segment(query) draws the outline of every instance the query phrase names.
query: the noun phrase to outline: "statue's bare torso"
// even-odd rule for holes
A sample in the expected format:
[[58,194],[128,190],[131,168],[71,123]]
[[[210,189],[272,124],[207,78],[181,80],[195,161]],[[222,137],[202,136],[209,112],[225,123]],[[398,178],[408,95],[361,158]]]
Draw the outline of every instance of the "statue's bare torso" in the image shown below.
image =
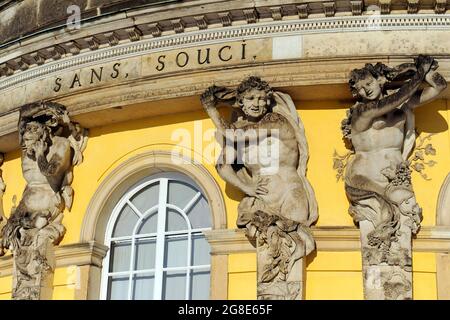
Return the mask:
[[345,178],[347,183],[350,187],[368,189],[381,194],[388,183],[387,177],[382,173],[383,169],[391,167],[393,169],[404,161],[402,155],[405,136],[405,129],[406,115],[402,110],[397,109],[379,117],[374,119],[369,127],[364,130],[352,130],[352,141],[356,155],[349,161],[347,171],[353,173]]
[[22,167],[23,174],[27,184],[24,194],[23,200],[27,208],[32,212],[45,215],[50,213],[48,204],[53,204],[54,209],[61,207],[60,199],[57,195],[63,184],[67,172],[70,166],[70,161],[71,151],[69,142],[65,139],[58,137],[54,137],[53,144],[49,147],[48,152],[45,156],[47,160],[47,164],[45,169],[39,166],[39,160],[30,157],[26,155],[23,156]]
[[243,155],[242,159],[237,159],[243,162],[246,167],[252,174],[256,178],[261,176],[270,175],[276,175],[285,181],[294,182],[299,178],[292,174],[296,172],[298,164],[298,147],[294,130],[286,119],[282,116],[278,114],[268,114],[257,124],[239,123],[235,123],[237,129],[243,130],[246,135],[250,135],[253,130],[267,130],[268,134],[267,137],[262,137],[257,141],[239,145],[238,153]]
[[[256,184],[263,179],[265,186],[270,192],[259,196],[265,203],[271,204],[274,210],[279,212],[281,207],[281,213],[287,218],[297,221],[306,221],[308,217],[308,206],[307,199],[304,193],[304,187],[297,171],[299,155],[298,143],[293,128],[286,118],[279,114],[275,113],[268,113],[257,123],[248,123],[247,121],[235,122],[234,127],[243,131],[245,136],[250,136],[253,130],[267,130],[268,136],[261,136],[257,141],[238,144],[239,147],[237,153],[242,155],[242,159],[236,159],[242,162],[246,168],[251,174],[252,183]],[[271,149],[271,145],[276,147]]]

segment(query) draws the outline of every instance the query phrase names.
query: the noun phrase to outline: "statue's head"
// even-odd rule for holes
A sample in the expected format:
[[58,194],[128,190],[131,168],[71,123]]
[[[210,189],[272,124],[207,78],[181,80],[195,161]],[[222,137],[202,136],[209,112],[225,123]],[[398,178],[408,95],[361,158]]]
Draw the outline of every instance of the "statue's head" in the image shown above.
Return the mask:
[[21,141],[23,149],[27,152],[33,150],[32,146],[38,141],[45,141],[48,137],[49,131],[47,127],[43,124],[36,121],[32,121],[25,124],[25,127],[23,132]]
[[20,110],[19,129],[19,138],[21,146],[23,147],[30,141],[36,141],[38,133],[47,133],[47,137],[57,136],[61,134],[70,122],[66,108],[58,103],[50,102],[37,102],[22,106]]
[[370,64],[366,64],[365,68],[358,69],[354,69],[350,74],[350,78],[349,83],[353,96],[361,100],[376,100],[380,99],[382,95],[384,90],[384,86],[387,81],[387,79],[383,72],[387,67],[385,65],[381,64],[374,65]]
[[236,98],[239,106],[247,117],[255,119],[259,119],[265,115],[269,110],[272,103],[273,91],[269,84],[258,77],[253,76],[246,79],[241,83],[237,89],[237,93]]

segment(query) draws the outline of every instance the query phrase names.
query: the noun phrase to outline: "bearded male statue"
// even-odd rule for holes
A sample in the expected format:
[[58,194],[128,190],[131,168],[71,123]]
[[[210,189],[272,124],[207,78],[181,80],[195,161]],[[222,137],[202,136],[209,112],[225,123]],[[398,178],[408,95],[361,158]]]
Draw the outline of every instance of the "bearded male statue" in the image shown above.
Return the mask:
[[[235,90],[215,86],[208,88],[201,98],[203,106],[217,128],[218,140],[223,148],[216,167],[220,176],[227,182],[241,190],[246,195],[239,205],[237,227],[246,228],[249,239],[256,241],[258,260],[258,299],[301,299],[303,294],[304,257],[315,249],[315,243],[309,228],[317,219],[317,205],[314,193],[310,184],[306,178],[306,165],[308,158],[308,148],[302,123],[298,116],[293,102],[289,95],[279,92],[274,92],[268,83],[257,77],[248,77]],[[232,107],[231,121],[226,121],[217,110],[219,102]]]
[[73,179],[72,168],[82,162],[82,153],[87,143],[87,130],[81,128],[78,124],[71,122],[66,108],[60,104],[49,102],[40,102],[22,106],[20,110],[19,129],[19,140],[22,151],[22,170],[26,183],[22,198],[17,207],[13,209],[7,222],[1,231],[1,252],[3,256],[8,249],[12,252],[14,260],[13,287],[12,299],[25,299],[29,300],[48,299],[52,298],[53,274],[55,266],[54,255],[54,246],[59,244],[65,233],[65,228],[62,223],[64,208],[70,209],[72,204],[73,190],[70,185]]

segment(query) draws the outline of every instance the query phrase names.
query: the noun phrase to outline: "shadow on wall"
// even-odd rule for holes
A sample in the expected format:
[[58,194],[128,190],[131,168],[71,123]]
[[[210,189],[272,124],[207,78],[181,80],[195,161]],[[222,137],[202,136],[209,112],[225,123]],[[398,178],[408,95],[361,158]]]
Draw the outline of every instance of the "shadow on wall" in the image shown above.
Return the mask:
[[416,117],[416,128],[418,135],[422,132],[431,133],[439,133],[447,131],[449,127],[447,121],[438,111],[447,111],[446,100],[439,100],[423,106],[422,106],[414,110]]

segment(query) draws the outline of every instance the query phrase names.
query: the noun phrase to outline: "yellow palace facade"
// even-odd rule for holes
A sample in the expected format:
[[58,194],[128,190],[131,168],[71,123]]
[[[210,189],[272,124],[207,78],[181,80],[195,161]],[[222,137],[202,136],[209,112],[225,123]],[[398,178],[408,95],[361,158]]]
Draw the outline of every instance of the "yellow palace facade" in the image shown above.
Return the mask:
[[[377,61],[392,66],[411,61],[420,54],[433,56],[439,63],[439,73],[450,80],[450,17],[446,0],[380,0],[310,1],[244,0],[140,1],[136,0],[4,1],[0,3],[0,149],[5,157],[1,168],[5,189],[1,196],[6,218],[18,206],[27,183],[24,177],[18,124],[21,106],[39,101],[51,101],[65,106],[72,120],[88,130],[82,162],[73,167],[73,202],[62,222],[66,230],[61,242],[55,247],[51,299],[257,299],[257,256],[255,248],[236,225],[242,193],[225,182],[216,171],[215,126],[201,106],[200,95],[211,85],[235,87],[248,76],[259,76],[277,90],[289,94],[304,125],[309,148],[307,175],[317,198],[319,217],[312,229],[317,249],[305,259],[305,299],[364,299],[360,232],[348,212],[349,203],[345,192],[340,157],[347,152],[341,133],[341,122],[354,100],[348,87],[349,71]],[[412,178],[417,200],[423,210],[421,229],[412,241],[412,259],[413,299],[450,299],[450,293],[450,92],[447,88],[436,101],[416,110],[416,152],[431,144],[424,159],[417,159]],[[0,299],[11,299],[15,271],[13,255],[6,253],[0,260]]]

